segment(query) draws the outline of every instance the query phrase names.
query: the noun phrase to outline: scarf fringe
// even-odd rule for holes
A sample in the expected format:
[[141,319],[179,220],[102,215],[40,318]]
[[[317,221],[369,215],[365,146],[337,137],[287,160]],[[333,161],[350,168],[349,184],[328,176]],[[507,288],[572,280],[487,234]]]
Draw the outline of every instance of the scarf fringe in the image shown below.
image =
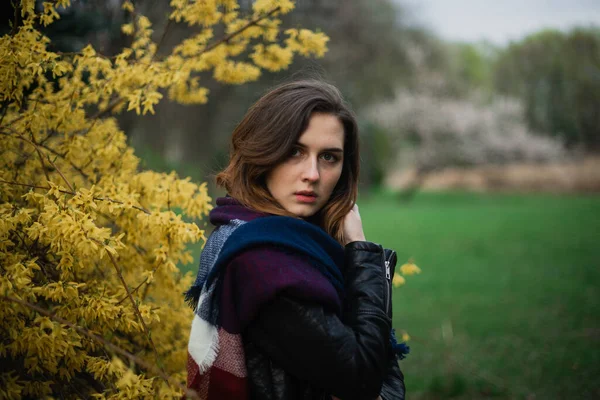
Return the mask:
[[[188,351],[198,367],[200,375],[206,373],[212,366],[216,360],[219,350],[219,330],[203,319],[196,315],[193,322],[188,347]],[[203,346],[198,347],[199,344]]]
[[206,357],[205,363],[198,365],[200,374],[204,374],[212,367],[216,360],[218,355],[219,350],[219,346],[218,331],[213,338],[209,351]]
[[194,310],[197,308],[202,288],[202,287],[203,286],[200,285],[196,286],[192,286],[189,290],[184,293],[185,302]]

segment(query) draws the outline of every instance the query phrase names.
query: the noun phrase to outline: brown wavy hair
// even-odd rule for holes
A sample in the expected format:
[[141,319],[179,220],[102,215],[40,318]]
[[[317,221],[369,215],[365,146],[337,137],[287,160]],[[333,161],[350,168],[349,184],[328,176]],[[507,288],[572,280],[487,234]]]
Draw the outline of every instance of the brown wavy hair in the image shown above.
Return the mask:
[[242,120],[233,131],[230,148],[229,165],[216,176],[216,183],[242,204],[257,211],[276,215],[295,216],[283,208],[272,196],[266,187],[266,175],[274,167],[287,159],[301,135],[306,130],[312,113],[326,113],[338,117],[344,128],[344,151],[342,173],[326,205],[311,219],[339,242],[344,244],[343,223],[344,218],[351,209],[357,198],[359,169],[359,153],[358,128],[355,116],[336,87],[323,81],[310,79],[290,82],[273,88],[252,105]]

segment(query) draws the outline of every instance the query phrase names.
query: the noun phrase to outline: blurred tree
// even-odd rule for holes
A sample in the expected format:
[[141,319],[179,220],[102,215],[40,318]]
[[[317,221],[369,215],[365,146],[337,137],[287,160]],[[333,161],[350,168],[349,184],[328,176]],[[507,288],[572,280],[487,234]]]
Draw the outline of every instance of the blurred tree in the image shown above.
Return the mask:
[[306,26],[325,29],[332,40],[332,47],[322,61],[321,65],[325,75],[337,84],[358,111],[375,101],[393,97],[395,87],[410,80],[412,69],[408,53],[408,45],[412,41],[413,29],[408,27],[402,8],[397,2],[394,4],[387,0],[370,1],[366,0],[339,0],[327,1],[309,0],[304,3],[312,3],[312,7],[306,7],[304,13],[297,13],[289,18],[297,18],[296,22]]
[[465,97],[473,92],[478,92],[487,97],[491,97],[493,90],[493,82],[492,75],[494,62],[499,51],[497,47],[488,42],[480,42],[478,43],[451,43],[447,45],[447,56],[448,60],[445,66],[448,86],[449,92],[461,97]]
[[417,93],[404,90],[398,92],[395,101],[378,104],[372,109],[370,117],[376,127],[382,128],[388,137],[388,167],[396,167],[400,164],[416,168],[419,174],[426,174],[437,169],[458,166],[463,167],[490,164],[507,164],[513,162],[541,162],[558,160],[566,156],[560,143],[550,138],[541,136],[529,131],[523,121],[523,108],[519,101],[507,99],[496,99],[491,103],[479,104],[470,98],[462,99],[443,97],[425,92]]
[[545,132],[564,141],[570,147],[581,146],[590,151],[600,151],[600,83],[600,28],[589,27],[575,29],[567,33],[551,30],[544,31],[530,36],[519,42],[512,44],[502,52],[494,68],[494,86],[501,93],[520,97],[524,101],[526,120],[530,127],[536,131]]

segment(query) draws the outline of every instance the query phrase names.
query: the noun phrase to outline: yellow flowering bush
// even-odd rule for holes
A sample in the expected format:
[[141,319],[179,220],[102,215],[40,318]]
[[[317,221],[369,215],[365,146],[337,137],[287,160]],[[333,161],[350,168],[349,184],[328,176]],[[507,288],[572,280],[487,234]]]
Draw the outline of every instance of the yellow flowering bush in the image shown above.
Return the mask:
[[184,393],[188,332],[193,312],[184,304],[183,295],[194,277],[180,274],[177,265],[193,261],[186,245],[204,240],[204,232],[194,223],[207,215],[211,206],[206,186],[168,174],[140,170],[138,160],[112,114],[130,109],[139,114],[151,113],[164,94],[179,103],[196,104],[206,103],[209,94],[197,75],[208,70],[217,81],[236,85],[257,79],[263,69],[276,72],[289,66],[295,54],[320,57],[326,52],[326,35],[298,28],[282,32],[280,16],[292,10],[295,4],[288,0],[256,0],[249,15],[242,15],[236,0],[171,0],[170,22],[195,26],[194,34],[175,46],[167,56],[157,56],[160,44],[154,41],[150,19],[137,13],[129,0],[122,3],[132,22],[122,26],[122,33],[131,36],[131,44],[113,57],[105,57],[89,45],[79,52],[67,54],[49,51],[50,40],[38,29],[60,18],[59,7],[69,7],[69,0],[58,0],[37,6],[35,0],[22,0],[11,33],[0,38],[0,320],[0,399],[39,398],[95,398],[99,399],[180,398]]

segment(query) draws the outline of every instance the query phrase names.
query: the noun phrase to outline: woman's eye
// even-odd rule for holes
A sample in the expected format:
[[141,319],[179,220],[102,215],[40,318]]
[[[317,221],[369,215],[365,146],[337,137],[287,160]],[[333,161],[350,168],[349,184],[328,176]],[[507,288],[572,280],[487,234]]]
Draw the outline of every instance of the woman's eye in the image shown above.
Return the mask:
[[334,155],[330,153],[326,153],[322,154],[322,159],[328,162],[332,162],[332,163],[337,161],[337,157]]
[[300,155],[301,155],[301,150],[299,148],[296,148],[292,149],[292,150],[290,154],[291,157],[296,157]]

